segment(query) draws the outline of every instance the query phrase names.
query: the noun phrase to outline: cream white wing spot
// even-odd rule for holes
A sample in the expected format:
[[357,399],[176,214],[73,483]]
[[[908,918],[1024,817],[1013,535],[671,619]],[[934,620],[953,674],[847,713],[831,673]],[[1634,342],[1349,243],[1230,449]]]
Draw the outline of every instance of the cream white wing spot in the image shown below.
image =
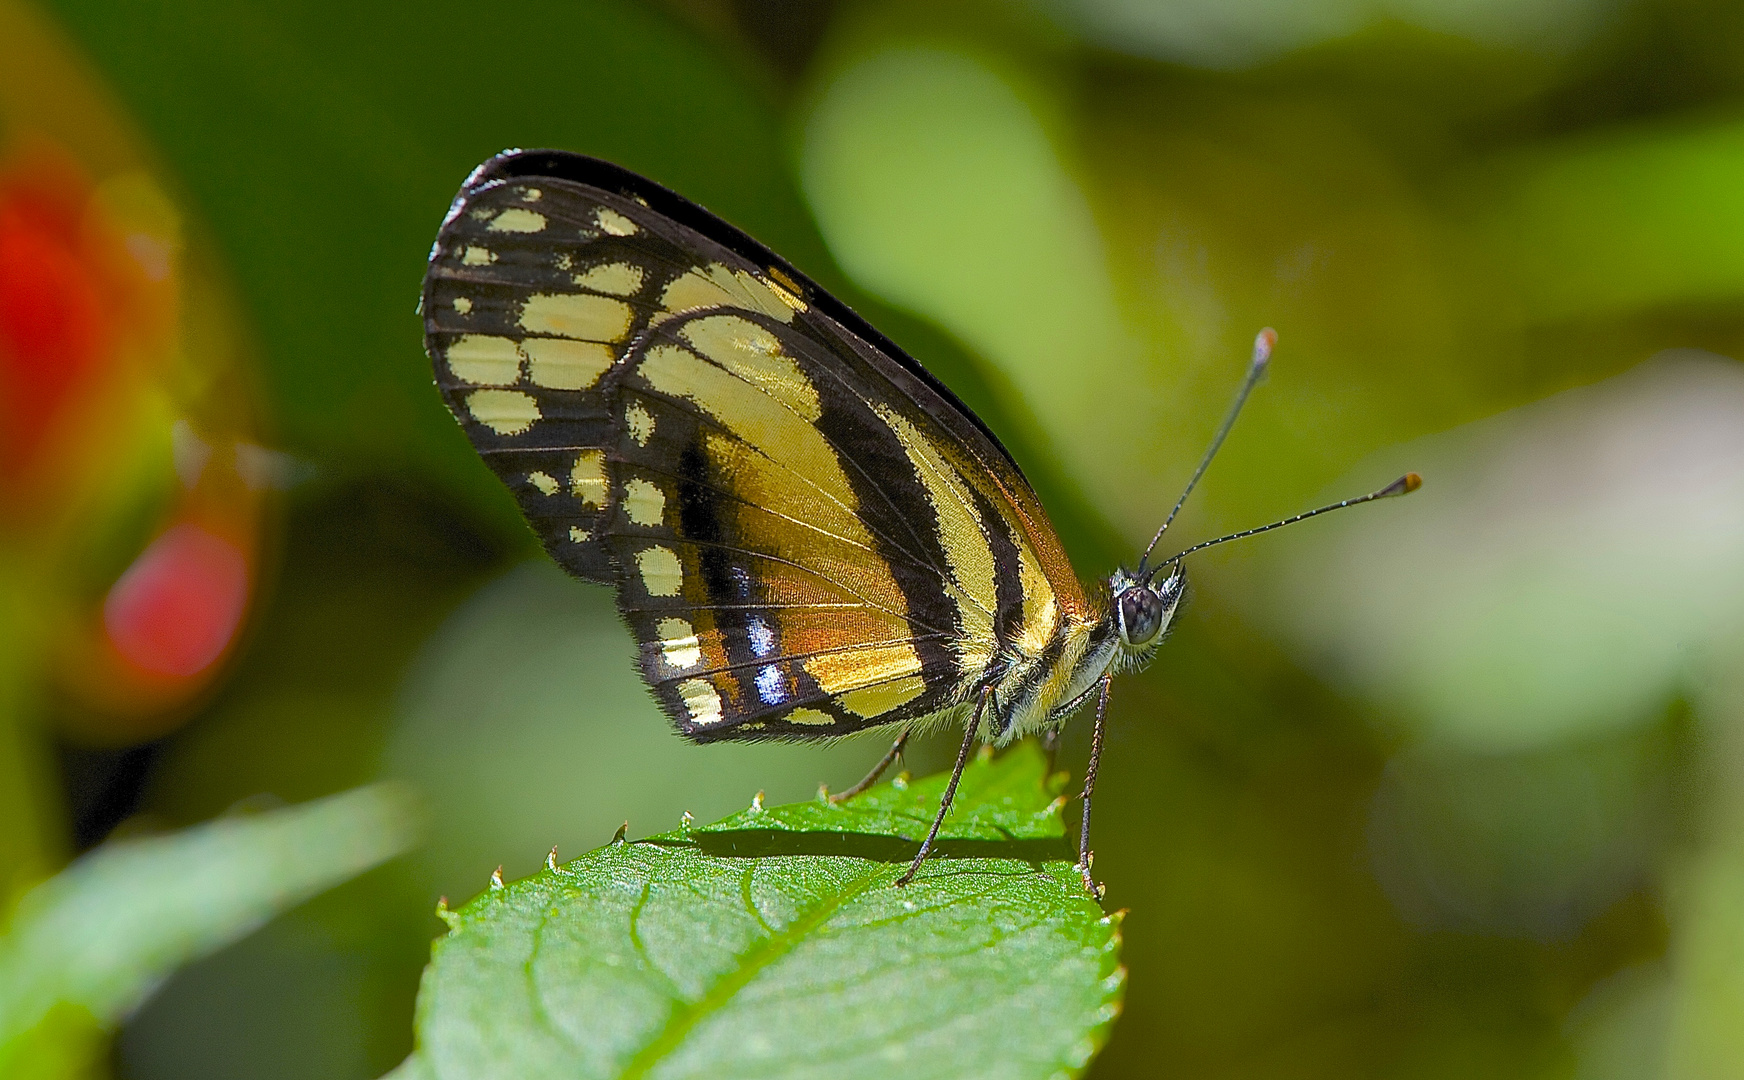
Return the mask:
[[688,679],[678,685],[678,692],[694,726],[705,727],[721,723],[724,718],[721,697],[710,682],[702,679]]
[[533,384],[544,388],[568,390],[583,390],[592,388],[599,378],[616,360],[615,350],[602,342],[576,341],[565,338],[526,338],[520,345],[528,359],[528,375]]
[[542,189],[536,188],[527,188],[522,191],[521,198],[527,202],[538,202],[542,197],[543,193]]
[[620,296],[631,296],[640,289],[644,279],[644,270],[640,267],[624,261],[597,265],[571,276],[576,285],[599,292]]
[[600,507],[605,505],[607,481],[603,451],[596,449],[583,450],[578,456],[569,476],[571,494],[585,505]]
[[596,210],[596,219],[602,231],[614,236],[629,236],[635,234],[639,229],[635,222],[617,211],[602,206]]
[[452,304],[453,309],[462,316],[470,313],[473,306],[473,302],[469,297],[463,296],[458,296],[453,299]]
[[769,281],[765,283],[776,296],[796,312],[805,312],[806,304],[795,294],[776,281]]
[[691,623],[683,618],[664,618],[658,623],[657,630],[659,635],[663,661],[671,668],[681,671],[694,667],[701,662],[702,655],[699,639]]
[[1012,644],[1017,651],[1032,656],[1041,656],[1056,632],[1060,621],[1060,611],[1052,586],[1026,547],[1022,551],[1019,571],[1020,581],[1023,592],[1023,617],[1021,630]]
[[557,480],[546,472],[540,471],[532,471],[528,478],[530,484],[543,494],[549,496],[557,494],[560,490],[560,486]]
[[787,723],[803,726],[833,726],[835,722],[831,716],[818,710],[806,707],[801,707],[795,709],[785,717]]
[[676,553],[664,545],[655,545],[636,553],[637,566],[645,588],[650,596],[670,597],[679,595],[683,581],[681,563]]
[[783,354],[779,341],[763,327],[737,315],[720,315],[696,319],[684,325],[680,334],[703,356],[755,386],[808,421],[815,421],[822,415],[819,395],[809,379],[792,359]]
[[496,252],[482,246],[471,245],[462,250],[462,265],[475,266],[489,265],[497,260]]
[[449,370],[458,380],[475,385],[511,386],[519,381],[521,357],[517,344],[513,339],[491,335],[468,334],[459,336],[448,345],[445,356]]
[[543,231],[548,223],[546,217],[538,212],[516,207],[512,207],[502,211],[492,219],[487,227],[487,231],[492,232],[531,234]]
[[506,436],[521,434],[529,430],[542,416],[537,402],[532,396],[518,391],[486,389],[471,392],[465,399],[468,411],[474,420],[488,427],[498,435]]
[[777,296],[796,311],[803,313],[808,307],[802,298],[803,288],[777,267],[770,267],[768,273],[768,283]]
[[639,403],[633,402],[625,409],[625,420],[626,426],[637,445],[645,447],[651,439],[655,429],[655,418]]
[[865,718],[872,718],[891,711],[921,695],[925,690],[924,678],[914,675],[885,683],[843,693],[835,699],[843,709]]
[[620,340],[630,328],[632,313],[629,305],[620,300],[592,294],[540,293],[528,297],[523,306],[520,318],[521,329],[534,334],[551,334],[567,338],[599,342],[614,342]]
[[625,486],[623,505],[626,515],[632,523],[648,527],[658,527],[664,524],[665,493],[655,484],[642,478],[633,478]]
[[875,409],[899,440],[936,513],[938,541],[945,552],[957,590],[955,595],[963,632],[955,644],[964,671],[978,672],[991,662],[996,645],[992,616],[998,605],[993,555],[982,521],[963,477],[916,426],[888,406],[878,405]]
[[669,314],[710,307],[731,306],[756,311],[782,322],[791,322],[796,309],[776,292],[770,283],[747,271],[735,271],[720,262],[692,269],[669,284],[662,295],[662,305]]
[[568,537],[571,542],[576,543],[584,543],[591,539],[591,531],[572,525],[568,531]]
[[880,684],[919,674],[922,664],[912,644],[902,641],[882,645],[868,646],[814,656],[804,661],[804,667],[826,694],[843,695],[865,688],[881,688]]

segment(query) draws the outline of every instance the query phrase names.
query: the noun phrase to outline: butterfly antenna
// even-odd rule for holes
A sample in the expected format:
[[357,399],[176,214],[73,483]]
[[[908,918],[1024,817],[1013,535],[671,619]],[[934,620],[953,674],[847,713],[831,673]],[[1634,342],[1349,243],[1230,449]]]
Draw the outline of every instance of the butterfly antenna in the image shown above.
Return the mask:
[[1213,546],[1267,532],[1337,510],[1381,499],[1405,495],[1418,490],[1423,484],[1419,474],[1411,471],[1385,487],[1365,495],[1320,507],[1270,524],[1245,530],[1194,545],[1165,560],[1158,569],[1175,564],[1187,555]]
[[1146,549],[1138,565],[1136,576],[1142,579],[1149,557],[1205,472],[1231,429],[1251,392],[1264,375],[1277,340],[1277,332],[1268,327],[1261,330],[1255,338],[1250,366],[1242,384],[1220,427],[1176,503]]

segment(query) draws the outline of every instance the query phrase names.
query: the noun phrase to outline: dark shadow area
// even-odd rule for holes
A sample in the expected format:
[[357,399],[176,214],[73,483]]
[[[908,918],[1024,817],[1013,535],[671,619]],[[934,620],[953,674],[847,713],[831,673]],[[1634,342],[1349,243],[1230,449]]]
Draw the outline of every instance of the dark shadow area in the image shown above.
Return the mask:
[[[778,856],[842,856],[891,863],[905,863],[913,858],[920,841],[896,836],[826,831],[795,832],[780,830],[737,830],[713,832],[694,832],[684,840],[650,838],[636,842],[670,847],[693,846],[712,856],[727,858],[760,858]],[[935,843],[933,858],[956,859],[1006,859],[1037,865],[1050,861],[1074,861],[1077,853],[1065,837],[1044,839],[1006,840],[945,839]]]
[[63,741],[57,745],[59,765],[67,794],[75,851],[84,852],[104,840],[115,827],[139,809],[152,766],[161,754],[163,742],[157,741],[121,748],[86,747]]
[[837,5],[831,0],[736,0],[731,6],[740,32],[758,47],[763,55],[790,84],[799,81],[824,38]]

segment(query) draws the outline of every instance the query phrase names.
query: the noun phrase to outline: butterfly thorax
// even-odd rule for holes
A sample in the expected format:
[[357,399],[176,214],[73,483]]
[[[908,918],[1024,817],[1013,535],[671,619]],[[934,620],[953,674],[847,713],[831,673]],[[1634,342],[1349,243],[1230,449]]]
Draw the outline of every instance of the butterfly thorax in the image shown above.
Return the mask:
[[996,684],[992,704],[993,719],[987,733],[989,740],[1001,746],[1021,737],[1061,725],[1065,719],[1094,689],[1098,679],[1119,659],[1120,647],[1111,615],[1104,613],[1099,618],[1062,620],[1055,635],[1045,648],[1033,654],[1014,649]]
[[994,702],[996,719],[989,735],[1000,746],[1023,736],[1059,726],[1092,695],[1103,676],[1138,668],[1146,664],[1162,641],[1178,607],[1185,581],[1179,570],[1156,585],[1123,569],[1108,578],[1106,596],[1092,600],[1087,615],[1060,620],[1054,638],[1040,651],[1013,649],[995,687]]

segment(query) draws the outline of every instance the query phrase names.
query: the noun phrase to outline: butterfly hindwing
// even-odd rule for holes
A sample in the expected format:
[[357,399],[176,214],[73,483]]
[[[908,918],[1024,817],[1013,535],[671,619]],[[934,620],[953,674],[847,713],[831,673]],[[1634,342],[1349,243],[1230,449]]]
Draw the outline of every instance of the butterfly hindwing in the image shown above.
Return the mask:
[[[814,382],[791,346],[806,339],[779,319],[717,308],[676,317],[657,326],[615,377],[617,402],[635,420],[618,452],[624,522],[612,540],[623,566],[634,567],[620,591],[620,605],[644,642],[643,673],[693,737],[716,725],[738,737],[793,737],[847,733],[869,725],[935,713],[957,699],[962,675],[952,646],[954,608],[943,595],[949,578],[900,546],[908,526],[876,501],[863,440],[851,455],[831,441],[825,407],[831,384]],[[639,501],[664,508],[657,544],[640,525],[654,516],[635,512]]]
[[604,163],[547,151],[495,158],[468,181],[439,237],[423,299],[428,338],[444,397],[481,453],[511,489],[553,556],[575,574],[617,586],[619,606],[641,645],[641,672],[681,732],[694,739],[815,738],[924,717],[962,706],[984,682],[1035,666],[1086,602],[1033,493],[999,443],[948,391],[831,297],[734,229],[667,191]]

